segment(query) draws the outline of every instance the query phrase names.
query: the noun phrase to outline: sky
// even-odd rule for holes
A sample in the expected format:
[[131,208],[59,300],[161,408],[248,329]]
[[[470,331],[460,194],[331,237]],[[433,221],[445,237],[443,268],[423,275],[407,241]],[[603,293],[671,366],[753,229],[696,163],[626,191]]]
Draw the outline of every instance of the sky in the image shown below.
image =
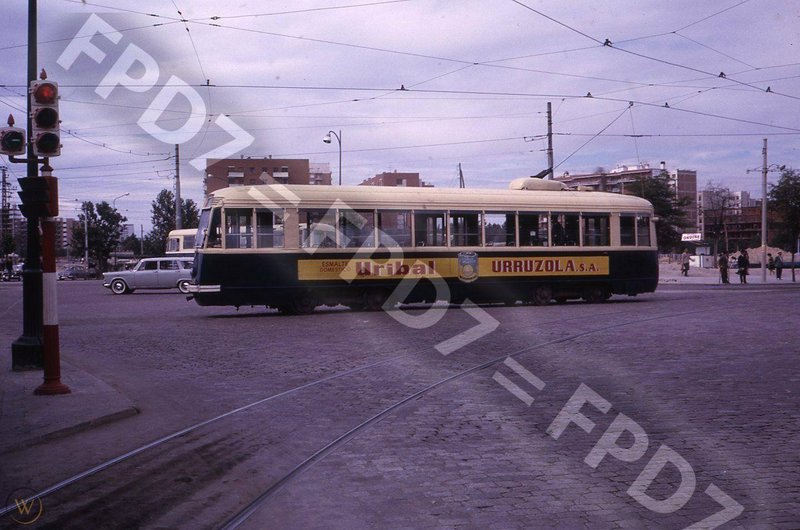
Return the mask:
[[[175,189],[175,144],[180,144],[180,194],[201,204],[205,158],[236,157],[304,158],[329,165],[337,182],[339,142],[322,143],[330,129],[341,135],[343,183],[353,185],[384,171],[414,172],[438,187],[457,187],[459,163],[468,188],[506,187],[513,178],[536,174],[546,168],[547,103],[552,104],[555,175],[644,164],[697,171],[700,188],[710,182],[761,197],[762,141],[768,141],[768,164],[800,168],[800,5],[788,0],[651,1],[647,0],[293,0],[231,1],[203,0],[38,0],[38,67],[60,86],[63,149],[51,163],[59,180],[60,216],[75,217],[81,200],[113,202],[137,229],[150,230],[151,203],[161,189]],[[4,30],[0,36],[0,115],[14,114],[18,126],[24,123],[27,65],[27,0],[3,0]],[[0,157],[15,181],[26,168]],[[781,173],[771,170],[769,180],[775,183]]]

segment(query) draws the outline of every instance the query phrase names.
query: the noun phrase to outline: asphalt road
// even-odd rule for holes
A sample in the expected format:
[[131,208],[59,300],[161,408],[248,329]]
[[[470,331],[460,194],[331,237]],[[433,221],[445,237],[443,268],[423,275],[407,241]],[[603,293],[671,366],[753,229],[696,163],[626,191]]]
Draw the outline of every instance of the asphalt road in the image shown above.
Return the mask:
[[[136,416],[12,454],[0,482],[42,489],[157,439],[265,399],[272,398],[171,439],[50,495],[40,528],[139,527],[218,528],[256,501],[241,524],[245,528],[468,527],[685,528],[704,520],[704,527],[743,528],[797,528],[800,524],[800,357],[800,289],[795,286],[669,286],[636,298],[615,297],[606,304],[415,309],[371,313],[332,309],[290,318],[262,308],[200,308],[175,292],[144,292],[115,297],[96,282],[59,282],[62,357],[115,387],[142,411]],[[8,345],[21,332],[20,286],[5,283],[0,286],[1,332]]]

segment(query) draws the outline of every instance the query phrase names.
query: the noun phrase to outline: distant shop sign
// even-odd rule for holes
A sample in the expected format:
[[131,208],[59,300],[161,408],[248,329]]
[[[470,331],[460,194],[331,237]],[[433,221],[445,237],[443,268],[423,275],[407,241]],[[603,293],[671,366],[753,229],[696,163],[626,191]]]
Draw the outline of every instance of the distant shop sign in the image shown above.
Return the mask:
[[681,241],[701,241],[702,239],[702,234],[700,233],[683,233],[682,236]]

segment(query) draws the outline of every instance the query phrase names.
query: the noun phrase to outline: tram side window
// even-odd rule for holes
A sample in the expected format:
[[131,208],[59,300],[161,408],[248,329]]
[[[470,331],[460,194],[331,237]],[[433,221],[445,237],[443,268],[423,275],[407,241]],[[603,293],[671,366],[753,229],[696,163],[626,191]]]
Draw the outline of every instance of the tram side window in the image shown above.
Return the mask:
[[519,212],[519,246],[548,246],[548,217],[546,213],[533,213]]
[[650,220],[649,216],[636,216],[637,232],[637,246],[650,246]]
[[374,242],[374,214],[372,210],[339,210],[340,247],[354,247],[359,248],[363,246],[373,246]]
[[636,246],[635,227],[636,218],[632,215],[620,215],[620,242],[622,246]]
[[252,248],[253,244],[252,209],[238,208],[227,208],[225,211],[225,216],[226,238],[225,242],[226,248]]
[[578,214],[551,214],[551,228],[552,242],[553,246],[578,246],[580,239],[579,235],[580,227]]
[[284,209],[278,209],[274,210],[266,209],[256,209],[256,244],[258,248],[282,248],[284,245]]
[[423,213],[415,213],[414,217],[415,229],[415,246],[446,246],[446,237],[445,212],[425,212]]
[[514,213],[487,213],[484,216],[485,246],[516,246],[516,221]]
[[586,246],[608,246],[610,243],[610,214],[586,214],[582,215],[584,231],[584,239],[583,244]]
[[481,233],[480,216],[480,212],[450,212],[449,220],[450,226],[450,246],[476,246],[480,245]]
[[302,248],[314,248],[318,247],[329,248],[336,246],[336,235],[335,231],[336,223],[335,209],[301,209],[297,211],[299,215],[300,244]]
[[380,238],[379,245],[385,247],[410,247],[412,242],[411,233],[411,211],[384,210],[378,212],[378,227]]

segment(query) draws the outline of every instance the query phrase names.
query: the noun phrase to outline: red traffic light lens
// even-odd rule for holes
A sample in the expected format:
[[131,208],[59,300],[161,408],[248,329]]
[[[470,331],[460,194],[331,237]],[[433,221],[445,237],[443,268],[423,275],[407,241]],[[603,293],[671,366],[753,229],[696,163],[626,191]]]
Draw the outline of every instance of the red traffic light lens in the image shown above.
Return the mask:
[[41,83],[34,89],[33,96],[36,103],[46,105],[50,105],[55,103],[57,98],[57,89],[55,85],[51,83]]

